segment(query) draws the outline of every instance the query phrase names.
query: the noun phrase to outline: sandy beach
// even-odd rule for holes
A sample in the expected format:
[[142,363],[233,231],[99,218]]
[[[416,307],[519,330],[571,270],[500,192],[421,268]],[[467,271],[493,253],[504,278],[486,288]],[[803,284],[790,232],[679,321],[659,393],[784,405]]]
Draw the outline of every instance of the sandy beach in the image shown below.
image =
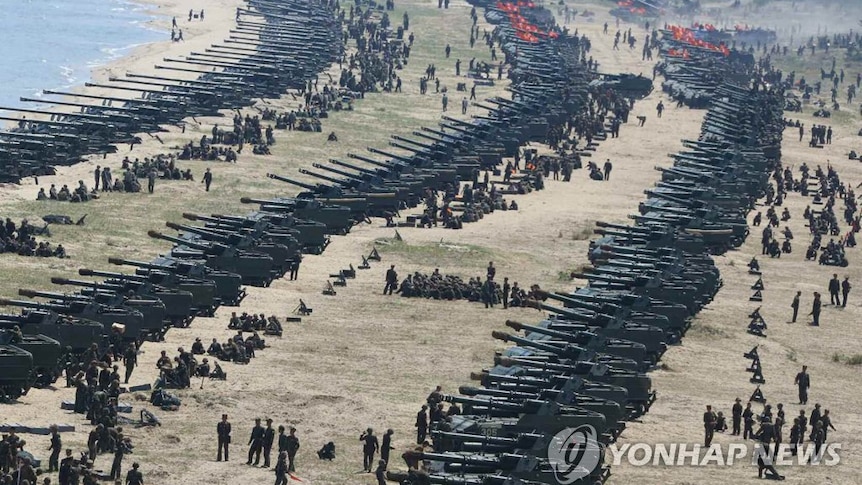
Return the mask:
[[[531,309],[483,309],[481,304],[382,296],[384,271],[393,263],[400,273],[440,271],[467,277],[483,274],[488,261],[494,261],[500,277],[554,291],[571,291],[587,283],[566,276],[587,263],[586,252],[596,220],[625,224],[660,174],[654,167],[672,165],[669,155],[683,149],[682,140],[696,140],[705,111],[677,107],[661,90],[659,77],[650,96],[636,103],[631,116],[647,116],[646,126],[623,125],[620,138],[603,141],[591,160],[615,162],[611,181],[591,182],[584,171],[576,171],[572,183],[548,181],[546,190],[517,197],[519,212],[496,212],[461,230],[400,228],[401,242],[381,220],[357,226],[347,236],[335,237],[323,255],[304,258],[298,283],[280,279],[267,288],[251,288],[240,308],[222,307],[213,318],[196,318],[190,328],[169,330],[165,341],[145,343],[131,384],[152,383],[159,374],[154,363],[163,349],[171,356],[197,339],[223,341],[234,333],[226,328],[232,310],[288,316],[302,298],[315,312],[286,328],[283,338],[266,337],[268,347],[247,365],[224,364],[228,381],[194,381],[191,389],[173,391],[184,401],[178,412],[155,411],[163,426],[125,429],[136,447],[123,466],[139,461],[147,484],[258,484],[274,478],[271,470],[245,466],[247,437],[256,416],[295,427],[301,442],[296,473],[307,484],[373,484],[374,476],[361,473],[360,432],[371,425],[378,434],[394,428],[393,469],[406,469],[399,455],[414,443],[415,413],[436,384],[455,394],[459,385],[471,385],[468,374],[488,367],[503,344],[491,338],[491,330],[506,330],[506,319],[535,323],[544,315]],[[724,284],[716,299],[697,317],[683,343],[668,350],[659,369],[650,373],[659,398],[647,415],[628,426],[619,443],[700,443],[703,407],[709,403],[728,414],[735,397],[745,400],[753,390],[742,354],[758,344],[767,383],[761,387],[771,403],[783,402],[789,416],[798,414],[793,376],[806,364],[812,376],[811,400],[831,410],[837,430],[829,436],[843,445],[838,467],[788,467],[786,483],[852,485],[862,482],[862,417],[856,405],[862,380],[858,367],[841,360],[859,353],[858,321],[862,313],[855,288],[847,308],[825,307],[822,327],[787,323],[793,294],[800,289],[805,296],[802,314],[809,312],[811,291],[822,291],[834,271],[862,283],[859,248],[849,250],[850,267],[837,269],[803,261],[808,235],[801,213],[810,200],[794,192],[785,203],[794,217],[787,224],[797,236],[793,253],[774,260],[760,255],[758,227],[740,249],[716,258]],[[122,254],[143,261],[168,250],[168,245],[145,237],[147,229],[162,229],[165,220],[180,222],[182,212],[243,214],[254,207],[241,205],[239,198],[296,195],[297,188],[266,178],[265,173],[283,173],[307,181],[296,169],[374,147],[385,148],[391,134],[408,135],[420,126],[434,126],[440,119],[440,95],[419,95],[417,81],[429,63],[438,63],[443,85],[455,86],[454,59],[491,60],[485,47],[468,48],[469,4],[455,2],[447,11],[419,0],[398,0],[393,19],[409,11],[417,45],[402,73],[404,94],[371,94],[356,103],[354,111],[335,113],[324,121],[323,133],[277,132],[272,156],[243,155],[237,164],[195,161],[181,163],[198,177],[195,182],[158,182],[156,194],[109,194],[88,204],[36,203],[34,180],[0,187],[0,214],[13,219],[55,213],[89,216],[85,227],[57,227],[51,240],[68,246],[72,260],[0,257],[0,296],[12,297],[19,287],[48,288],[50,276],[74,274],[79,267],[118,270],[104,259]],[[154,74],[164,58],[180,57],[218,43],[228,36],[241,0],[148,2],[160,28],[169,29],[175,15],[185,42],[161,42],[138,47],[129,56],[93,71],[95,83],[128,73]],[[118,167],[123,157],[138,158],[164,153],[208,133],[215,123],[231,123],[223,117],[187,118],[185,132],[175,125],[133,149],[59,169],[56,176],[39,177],[39,186],[91,183],[95,165]],[[859,113],[848,110],[835,118],[835,139],[822,150],[810,149],[789,129],[782,147],[785,166],[832,164],[849,186],[862,181],[862,166],[845,155],[858,146]],[[701,467],[631,466],[614,466],[610,484],[760,484],[750,463]],[[33,424],[70,423],[77,431],[63,434],[63,447],[84,450],[90,426],[82,417],[59,409],[59,401],[75,399],[60,379],[54,388],[32,391],[16,404],[0,406],[0,422]],[[652,73],[653,62],[642,61],[639,49],[612,50],[613,34],[602,34],[602,23],[614,24],[606,3],[584,6],[568,0],[570,8],[595,12],[595,17],[576,16],[569,28],[589,37],[601,72]],[[748,301],[755,278],[747,274],[746,263],[757,254],[766,286],[761,312],[770,325],[765,340],[745,333],[749,313],[760,304]],[[361,261],[375,246],[383,257],[331,298],[320,294],[328,276]],[[230,462],[216,462],[215,427],[221,413],[228,413],[234,429]],[[242,111],[254,115],[264,106],[281,111],[295,108],[298,102],[288,95]],[[132,417],[150,407],[147,392],[120,396],[134,407]],[[314,453],[328,440],[336,443],[337,460],[319,461]],[[25,435],[29,448],[47,460],[45,436]],[[213,191],[204,193],[198,176],[210,166],[216,174]],[[506,82],[479,89],[479,99],[505,94]],[[87,92],[130,97],[128,92],[87,88]],[[187,20],[189,11],[204,8],[206,20]],[[823,122],[806,113],[787,115],[807,123]],[[720,433],[714,440],[727,445],[741,440]],[[100,456],[95,468],[109,470],[111,457]],[[655,107],[661,99],[668,108],[661,119],[655,117]],[[454,50],[449,60],[441,58],[446,43]],[[643,36],[644,26],[621,24]],[[750,11],[752,24],[768,13]],[[446,113],[461,119],[482,112],[474,108],[466,115]],[[338,133],[338,143],[326,142],[328,132]]]

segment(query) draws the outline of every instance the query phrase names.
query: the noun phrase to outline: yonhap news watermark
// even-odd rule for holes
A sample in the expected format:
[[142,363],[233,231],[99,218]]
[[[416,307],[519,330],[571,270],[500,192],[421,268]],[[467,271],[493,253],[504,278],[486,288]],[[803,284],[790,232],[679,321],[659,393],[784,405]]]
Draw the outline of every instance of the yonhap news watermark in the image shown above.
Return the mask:
[[605,446],[600,443],[595,429],[590,424],[575,428],[566,428],[555,435],[548,444],[548,463],[552,467],[556,481],[562,485],[567,485],[596,473],[602,465],[620,466],[624,464],[632,466],[681,466],[692,467],[752,465],[760,469],[793,466],[835,466],[840,464],[841,443],[805,443],[801,444],[781,443],[766,444],[756,441],[724,444],[714,443],[709,446],[691,443],[616,443]]

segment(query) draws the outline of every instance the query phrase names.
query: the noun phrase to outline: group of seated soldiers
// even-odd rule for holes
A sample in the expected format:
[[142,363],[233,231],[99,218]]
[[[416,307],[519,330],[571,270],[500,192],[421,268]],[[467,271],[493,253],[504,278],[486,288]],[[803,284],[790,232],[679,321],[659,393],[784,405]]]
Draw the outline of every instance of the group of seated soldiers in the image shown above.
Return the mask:
[[256,332],[263,331],[265,335],[281,336],[283,332],[283,328],[281,323],[278,318],[274,315],[267,317],[263,313],[250,315],[245,311],[239,316],[233,311],[227,328],[234,330],[240,330],[244,332]]
[[405,297],[421,297],[438,300],[455,300],[466,299],[472,302],[482,302],[489,306],[500,304],[506,299],[506,306],[524,306],[524,302],[531,298],[535,299],[533,291],[539,291],[536,285],[529,293],[519,287],[517,281],[508,289],[508,281],[502,286],[492,278],[487,278],[483,282],[481,277],[471,277],[466,282],[459,276],[441,274],[437,268],[430,275],[417,272],[407,275],[395,292]]
[[48,241],[37,242],[33,234],[43,232],[43,230],[30,225],[26,219],[22,221],[20,225],[16,227],[15,223],[10,218],[6,218],[5,224],[0,224],[0,253],[11,253],[23,256],[54,257],[65,258],[67,255],[64,247],[60,244],[53,248]]
[[[244,338],[242,330],[238,330],[236,335],[229,339],[224,343],[219,343],[215,337],[205,353],[224,361],[230,361],[242,364],[248,364],[251,358],[255,358],[255,350],[259,350],[265,348],[265,340],[261,338],[257,332],[252,332],[251,336]],[[199,352],[202,346],[196,350]]]
[[[133,162],[126,156],[122,162],[122,169],[125,171],[131,171],[136,178],[146,179],[150,176],[151,172],[155,171],[158,178],[165,180],[176,180],[195,181],[190,169],[181,170],[176,166],[177,155],[171,153],[169,154],[159,154],[151,158],[145,157],[143,162],[136,158]],[[111,184],[107,184],[103,190],[107,191],[111,190]]]
[[178,157],[181,160],[203,160],[210,161],[223,160],[227,162],[236,162],[238,152],[233,150],[229,145],[228,147],[216,146],[204,135],[200,141],[200,145],[196,145],[191,141],[183,147],[182,151]]
[[182,346],[177,349],[178,355],[172,359],[167,355],[166,351],[162,351],[156,365],[160,372],[161,387],[174,388],[187,388],[191,386],[191,378],[196,377],[226,380],[226,374],[216,361],[211,369],[208,358],[203,358],[199,364],[194,356],[204,354],[201,339],[197,338],[192,347],[192,351],[187,353]]
[[89,190],[83,180],[79,180],[79,185],[73,192],[69,189],[68,185],[64,184],[61,189],[57,189],[55,184],[51,184],[48,194],[46,194],[44,188],[40,188],[37,196],[37,200],[52,200],[74,202],[86,202],[92,199],[98,198],[97,194]]

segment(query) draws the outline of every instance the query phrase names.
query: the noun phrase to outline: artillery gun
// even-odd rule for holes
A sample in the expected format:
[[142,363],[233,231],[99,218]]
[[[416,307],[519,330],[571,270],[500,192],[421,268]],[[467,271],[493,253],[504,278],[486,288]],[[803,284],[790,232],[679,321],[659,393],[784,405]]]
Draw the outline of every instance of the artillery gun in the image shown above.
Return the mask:
[[137,268],[136,274],[150,278],[165,278],[173,282],[187,281],[188,279],[212,282],[215,286],[215,298],[218,303],[230,306],[238,306],[246,294],[245,290],[242,286],[242,277],[235,273],[211,268],[207,266],[205,260],[182,259],[167,257],[158,257],[150,263],[120,258],[108,258],[108,262],[115,265],[129,265]]
[[14,346],[31,354],[33,369],[30,383],[28,387],[35,387],[39,388],[46,387],[54,383],[61,374],[61,368],[60,364],[61,350],[59,342],[42,334],[24,334],[22,339],[18,340],[16,335],[12,331],[0,329],[0,347]]
[[33,356],[28,352],[15,346],[7,345],[0,345],[0,402],[4,402],[9,400],[13,400],[27,393],[31,386],[33,371]]
[[[75,354],[79,354],[87,350],[95,343],[101,351],[108,347],[108,335],[103,324],[89,320],[75,318],[47,310],[25,309],[19,314],[0,314],[0,329],[11,329],[17,326],[26,335],[44,335],[57,341],[64,350]],[[7,300],[0,300],[0,304],[5,305]]]
[[243,283],[264,286],[268,286],[274,276],[274,262],[271,256],[259,252],[242,250],[221,243],[197,241],[189,241],[178,237],[165,235],[156,231],[151,230],[147,232],[151,238],[160,239],[171,242],[176,245],[168,255],[173,258],[189,260],[203,260],[208,267],[218,270],[236,274],[241,277]]

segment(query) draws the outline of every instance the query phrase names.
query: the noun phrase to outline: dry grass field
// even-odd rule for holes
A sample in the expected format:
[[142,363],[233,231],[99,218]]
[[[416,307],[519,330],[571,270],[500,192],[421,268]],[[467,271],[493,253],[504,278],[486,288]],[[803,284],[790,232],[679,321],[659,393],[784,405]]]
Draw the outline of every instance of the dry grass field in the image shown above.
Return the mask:
[[[435,269],[465,277],[481,275],[490,260],[498,267],[498,276],[552,290],[570,290],[586,282],[561,279],[560,274],[583,265],[595,220],[624,223],[659,175],[652,167],[672,163],[667,155],[683,149],[680,140],[698,137],[703,111],[676,109],[658,89],[636,104],[633,115],[647,115],[646,127],[623,125],[620,138],[603,142],[593,160],[612,159],[615,167],[610,182],[590,182],[585,172],[576,172],[571,183],[549,181],[546,190],[517,198],[521,211],[492,214],[458,232],[442,229],[400,229],[401,242],[378,219],[334,240],[322,256],[306,256],[297,283],[279,279],[266,289],[252,288],[240,308],[221,308],[214,318],[197,318],[189,329],[171,329],[164,342],[145,344],[132,384],[153,382],[158,351],[190,346],[195,338],[225,340],[231,310],[286,316],[302,299],[315,309],[313,315],[285,328],[284,338],[267,339],[268,348],[247,366],[224,365],[229,380],[177,392],[184,402],[178,412],[157,412],[163,427],[125,430],[136,445],[130,460],[140,460],[147,484],[262,483],[273,478],[271,471],[244,467],[246,438],[256,416],[295,426],[302,443],[297,465],[298,475],[311,483],[371,484],[374,477],[361,473],[360,431],[395,429],[394,457],[413,442],[413,418],[428,392],[438,383],[448,392],[469,381],[469,373],[488,366],[500,344],[489,336],[508,319],[536,322],[542,314],[528,309],[488,310],[467,302],[439,302],[382,295],[384,270],[393,263],[401,274]],[[660,398],[641,422],[631,423],[620,439],[624,443],[698,443],[702,438],[701,413],[708,403],[729,414],[734,397],[746,398],[753,390],[742,353],[759,344],[767,384],[761,387],[771,403],[783,402],[789,417],[798,414],[793,377],[801,365],[808,364],[812,377],[810,400],[830,409],[837,429],[829,438],[843,444],[840,466],[785,469],[788,484],[862,483],[859,400],[860,368],[844,362],[859,352],[859,289],[853,290],[847,309],[825,307],[820,328],[787,323],[794,291],[802,290],[806,309],[813,291],[824,291],[834,269],[803,261],[808,236],[801,215],[808,201],[793,193],[785,203],[793,215],[794,252],[776,260],[760,258],[766,287],[762,313],[769,325],[766,340],[746,334],[747,314],[758,305],[748,301],[754,279],[746,273],[746,262],[760,250],[757,228],[743,247],[716,259],[725,283],[717,298],[696,318],[682,345],[671,348],[652,377]],[[85,205],[33,202],[37,189],[31,182],[0,188],[0,215],[16,219],[53,213],[87,217],[86,227],[54,227],[52,241],[67,246],[71,260],[0,257],[0,295],[10,297],[21,287],[48,288],[50,276],[70,276],[80,267],[107,268],[108,255],[149,259],[169,247],[146,236],[147,229],[162,229],[165,220],[180,222],[182,212],[241,214],[253,208],[239,203],[240,196],[265,197],[296,194],[295,188],[264,177],[268,171],[298,177],[297,168],[363,151],[367,145],[385,149],[389,136],[436,124],[441,114],[439,94],[418,95],[418,80],[428,63],[435,63],[442,83],[455,92],[454,59],[491,60],[486,47],[468,48],[469,5],[457,1],[445,12],[429,0],[398,0],[393,20],[407,9],[417,41],[402,76],[403,94],[373,94],[356,103],[354,111],[336,113],[323,121],[323,133],[277,132],[272,156],[242,155],[238,164],[183,162],[199,178],[207,166],[216,173],[212,191],[205,193],[199,181],[157,183],[155,194],[111,194]],[[862,168],[845,155],[857,145],[858,109],[836,117],[834,142],[821,151],[806,147],[790,129],[783,148],[784,164],[832,164],[852,187],[862,181]],[[756,468],[741,463],[728,468],[614,467],[611,483],[681,484],[756,483]],[[78,431],[64,435],[64,446],[83,449],[89,427],[79,416],[59,410],[59,400],[73,398],[73,390],[34,390],[17,404],[0,407],[0,422],[76,424]],[[160,135],[165,145],[150,139],[130,152],[61,169],[56,177],[40,177],[40,185],[90,183],[96,163],[118,170],[122,156],[141,157],[169,150],[206,133],[225,118],[191,119],[184,135],[175,127]],[[94,74],[97,78],[130,70],[142,73],[170,50],[176,54],[225,38],[237,0],[220,0],[207,8],[207,30],[188,32],[188,46],[151,45],[121,63]],[[651,73],[652,64],[640,61],[640,49],[612,51],[612,36],[601,34],[603,21],[613,22],[606,5],[570,3],[570,8],[595,11],[593,20],[577,17],[573,28],[593,39],[593,54],[604,72]],[[328,274],[358,263],[375,245],[383,258],[331,297],[320,295]],[[230,414],[235,434],[231,462],[215,462],[215,425],[222,412]],[[862,288],[858,249],[849,249],[850,267],[838,271]],[[335,441],[339,457],[333,462],[319,462],[314,452],[327,441]],[[179,0],[161,7],[162,13],[183,15],[194,2]],[[299,103],[288,97],[258,104],[287,110]],[[48,447],[45,437],[25,436],[32,451]],[[480,99],[504,92],[500,84],[476,90]],[[124,395],[122,399],[147,410],[146,395]],[[450,94],[450,116],[460,117],[458,93]],[[662,97],[669,108],[659,121],[653,108]],[[110,458],[100,457],[96,468],[110,468]],[[325,141],[330,130],[338,134],[337,144]],[[717,443],[734,442],[731,436],[716,435]],[[452,58],[444,59],[445,44],[452,45]],[[766,14],[752,10],[751,24]],[[799,116],[809,126],[812,109]],[[643,26],[629,26],[642,38]]]

